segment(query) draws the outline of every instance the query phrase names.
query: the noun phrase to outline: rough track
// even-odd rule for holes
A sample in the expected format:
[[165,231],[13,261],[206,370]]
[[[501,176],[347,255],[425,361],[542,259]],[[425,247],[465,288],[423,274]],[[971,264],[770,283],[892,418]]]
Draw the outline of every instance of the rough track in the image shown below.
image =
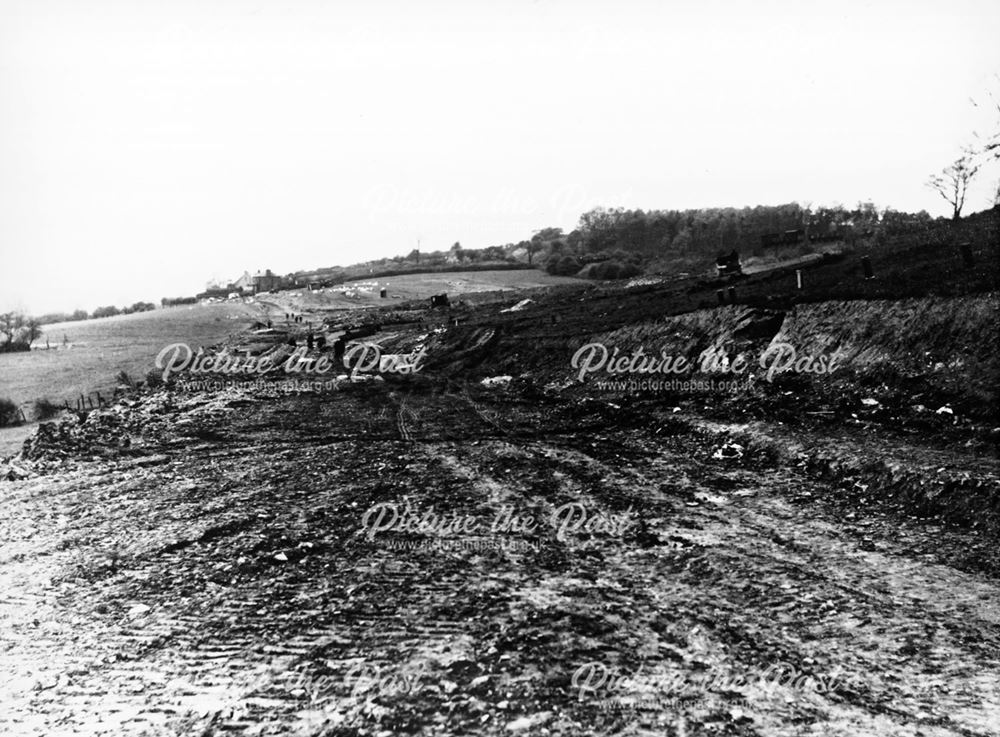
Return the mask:
[[[71,463],[60,472],[0,485],[0,699],[0,734],[318,734],[981,735],[1000,734],[1000,587],[988,572],[962,572],[937,555],[939,548],[978,544],[972,535],[894,518],[845,518],[827,486],[771,461],[721,454],[710,436],[667,424],[665,430],[603,427],[595,417],[562,416],[542,403],[473,400],[466,394],[390,395],[376,393],[234,401],[225,411],[174,418],[173,429],[148,439],[132,457]],[[379,503],[480,522],[475,533],[382,533],[369,540],[363,527],[364,512]],[[599,527],[557,534],[551,516],[561,509],[583,510]],[[536,525],[492,530],[506,508]],[[599,685],[601,671],[617,676]]]

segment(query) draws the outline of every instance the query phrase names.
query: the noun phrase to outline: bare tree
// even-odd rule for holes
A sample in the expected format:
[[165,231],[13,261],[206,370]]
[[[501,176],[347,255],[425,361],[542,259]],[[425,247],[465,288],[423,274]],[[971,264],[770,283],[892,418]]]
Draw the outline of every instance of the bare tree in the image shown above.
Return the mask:
[[982,141],[982,152],[988,157],[1000,160],[1000,72],[993,76],[997,85],[993,90],[988,89],[985,94],[986,99],[981,99],[978,103],[974,98],[970,101],[975,108],[984,108],[998,116],[993,120],[992,131],[984,135],[974,131],[973,135],[977,140]]
[[29,318],[19,312],[9,312],[0,314],[0,335],[4,339],[0,346],[0,353],[15,349],[20,350],[19,345],[28,347],[43,334],[42,326],[38,318]]
[[41,337],[43,330],[40,321],[36,318],[27,318],[24,322],[23,326],[24,330],[23,339],[29,347],[36,340]]
[[0,332],[4,339],[4,349],[8,351],[17,337],[24,323],[23,315],[15,312],[0,313]]
[[975,152],[969,149],[965,149],[960,157],[939,174],[931,176],[927,184],[941,195],[953,207],[953,219],[958,220],[964,205],[967,189],[979,170],[980,166],[975,160]]

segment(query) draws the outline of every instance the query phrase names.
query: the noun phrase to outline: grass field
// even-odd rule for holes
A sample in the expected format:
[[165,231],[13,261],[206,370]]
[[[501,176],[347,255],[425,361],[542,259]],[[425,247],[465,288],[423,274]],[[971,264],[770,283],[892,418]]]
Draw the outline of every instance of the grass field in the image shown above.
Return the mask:
[[[105,396],[112,395],[118,373],[125,370],[133,379],[141,379],[153,368],[156,355],[165,345],[183,341],[193,347],[214,344],[243,329],[261,314],[254,306],[240,303],[184,306],[114,317],[46,325],[42,337],[31,352],[0,354],[0,397],[10,398],[33,420],[33,406],[36,399],[45,398],[58,404],[98,392]],[[0,457],[15,452],[30,429],[22,427],[0,429]],[[46,339],[51,349],[46,350]]]
[[[265,295],[261,295],[261,302],[270,307],[272,319],[282,316],[284,312],[311,309],[355,309],[368,306],[385,307],[417,299],[426,299],[435,294],[446,293],[452,298],[465,294],[586,283],[586,281],[572,277],[552,276],[540,270],[499,270],[493,271],[411,274],[370,280],[358,279],[338,286],[313,292],[304,289]],[[387,289],[387,296],[384,300],[379,296],[381,287]]]

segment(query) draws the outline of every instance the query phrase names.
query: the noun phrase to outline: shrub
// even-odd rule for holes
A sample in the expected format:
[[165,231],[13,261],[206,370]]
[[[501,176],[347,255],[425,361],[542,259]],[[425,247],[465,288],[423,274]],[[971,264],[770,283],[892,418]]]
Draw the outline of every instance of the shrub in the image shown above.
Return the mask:
[[99,307],[94,310],[92,314],[92,318],[98,318],[119,315],[121,310],[114,306],[106,306],[104,307]]
[[552,275],[559,275],[570,276],[575,274],[580,270],[581,265],[577,259],[568,255],[557,258],[553,258],[548,261],[546,265],[546,271]]
[[4,344],[0,344],[0,352],[22,352],[31,351],[30,347],[27,343],[18,341],[19,342],[15,342]]
[[162,372],[155,369],[153,369],[146,374],[146,383],[149,388],[157,388],[163,386],[164,382],[162,376]]
[[5,398],[0,398],[0,427],[4,427],[13,426],[21,424],[21,415],[17,407],[12,400]]
[[643,268],[637,264],[631,261],[624,263],[612,260],[589,264],[579,273],[579,276],[590,279],[601,280],[609,280],[629,278],[640,275],[644,272]]
[[52,402],[46,398],[40,398],[35,401],[34,406],[34,416],[37,421],[45,421],[50,419],[59,413],[64,408]]
[[620,278],[622,268],[622,264],[616,261],[607,261],[599,264],[593,271],[594,278],[602,280],[611,280]]

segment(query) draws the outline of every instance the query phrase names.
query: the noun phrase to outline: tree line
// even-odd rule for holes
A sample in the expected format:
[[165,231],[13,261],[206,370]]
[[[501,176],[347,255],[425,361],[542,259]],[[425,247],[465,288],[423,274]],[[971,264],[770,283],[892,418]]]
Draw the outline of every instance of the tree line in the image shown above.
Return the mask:
[[0,353],[27,351],[31,349],[32,344],[42,336],[44,325],[63,322],[77,321],[147,311],[156,309],[152,303],[142,301],[120,308],[113,306],[98,307],[91,313],[81,309],[70,312],[54,312],[35,317],[16,311],[0,313]]
[[767,249],[766,236],[801,230],[804,249],[810,241],[842,240],[850,243],[860,238],[873,238],[876,242],[889,236],[925,231],[934,220],[927,212],[909,213],[878,207],[873,202],[861,202],[850,208],[841,205],[814,207],[798,203],[738,208],[707,208],[680,210],[650,210],[597,207],[581,215],[577,227],[567,234],[559,227],[540,228],[530,239],[479,249],[466,249],[456,242],[449,251],[423,254],[415,250],[406,256],[370,262],[362,267],[373,270],[387,265],[432,267],[447,263],[476,264],[524,262],[553,274],[598,279],[630,278],[658,265],[669,268],[670,264],[702,262],[732,250],[761,256]]
[[42,325],[63,322],[78,321],[138,312],[150,311],[156,308],[152,303],[141,301],[121,308],[112,305],[95,308],[90,314],[86,310],[80,309],[70,312],[56,312],[44,314],[35,319]]

